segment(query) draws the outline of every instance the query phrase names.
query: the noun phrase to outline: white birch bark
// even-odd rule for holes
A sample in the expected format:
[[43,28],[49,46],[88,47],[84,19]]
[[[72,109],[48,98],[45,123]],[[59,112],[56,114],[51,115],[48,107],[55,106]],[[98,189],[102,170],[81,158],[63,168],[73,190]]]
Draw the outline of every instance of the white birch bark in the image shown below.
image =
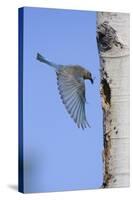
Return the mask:
[[114,28],[118,37],[118,40],[124,45],[123,47],[112,45],[111,49],[103,52],[99,51],[101,74],[101,93],[103,112],[104,139],[104,150],[103,154],[104,168],[104,180],[103,187],[129,187],[129,14],[123,13],[101,12],[97,12],[97,24],[98,26],[104,22],[104,21],[108,21],[110,26]]

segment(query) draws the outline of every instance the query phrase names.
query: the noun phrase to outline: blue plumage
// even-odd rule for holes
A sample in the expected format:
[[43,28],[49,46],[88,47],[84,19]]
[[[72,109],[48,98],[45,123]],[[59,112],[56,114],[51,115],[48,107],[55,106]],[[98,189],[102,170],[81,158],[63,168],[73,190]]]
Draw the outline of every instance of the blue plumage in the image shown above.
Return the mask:
[[91,127],[90,126],[86,118],[85,107],[86,100],[85,93],[85,80],[88,79],[93,83],[93,80],[90,72],[81,66],[79,65],[59,65],[49,61],[44,58],[41,54],[37,53],[37,60],[46,64],[47,64],[55,69],[57,76],[57,83],[60,96],[64,105],[65,105],[66,109],[75,122],[79,128],[82,127],[82,129],[86,128],[87,126]]

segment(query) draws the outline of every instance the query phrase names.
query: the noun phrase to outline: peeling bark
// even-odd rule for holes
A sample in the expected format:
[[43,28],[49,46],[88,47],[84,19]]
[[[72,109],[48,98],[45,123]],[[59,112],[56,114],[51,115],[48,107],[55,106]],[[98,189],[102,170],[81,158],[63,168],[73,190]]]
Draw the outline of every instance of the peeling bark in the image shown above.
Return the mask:
[[129,14],[119,13],[115,13],[97,12],[97,41],[99,50],[101,78],[101,94],[103,113],[104,146],[103,159],[104,165],[104,177],[103,186],[104,188],[115,187],[125,187],[129,186]]

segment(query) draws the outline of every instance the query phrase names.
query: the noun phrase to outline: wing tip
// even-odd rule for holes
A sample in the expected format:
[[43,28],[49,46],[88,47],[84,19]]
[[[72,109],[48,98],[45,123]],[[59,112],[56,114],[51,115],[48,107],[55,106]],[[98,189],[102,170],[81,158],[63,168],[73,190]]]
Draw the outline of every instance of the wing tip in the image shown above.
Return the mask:
[[74,121],[77,125],[78,128],[82,128],[82,130],[84,130],[88,127],[91,128],[91,127],[87,120],[86,120],[83,122],[79,124],[74,120]]

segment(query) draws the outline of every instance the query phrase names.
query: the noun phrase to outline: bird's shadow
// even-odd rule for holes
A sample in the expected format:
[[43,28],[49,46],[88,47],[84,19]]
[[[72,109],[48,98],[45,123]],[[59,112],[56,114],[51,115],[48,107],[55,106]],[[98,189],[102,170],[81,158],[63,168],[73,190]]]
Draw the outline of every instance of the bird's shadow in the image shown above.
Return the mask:
[[8,185],[8,189],[9,188],[15,191],[18,191],[18,185],[13,184],[9,184],[11,185]]

